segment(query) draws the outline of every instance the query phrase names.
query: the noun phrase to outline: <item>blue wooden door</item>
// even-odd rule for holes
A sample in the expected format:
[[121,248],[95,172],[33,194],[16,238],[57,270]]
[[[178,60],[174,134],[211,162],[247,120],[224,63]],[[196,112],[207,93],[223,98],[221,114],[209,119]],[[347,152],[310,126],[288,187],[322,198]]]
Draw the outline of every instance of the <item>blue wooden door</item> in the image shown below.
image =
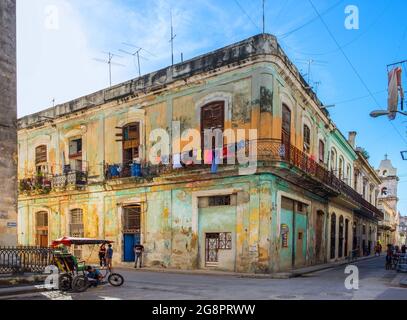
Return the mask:
[[134,248],[136,238],[135,240],[135,234],[125,234],[124,237],[124,262],[133,262],[135,261],[135,257]]

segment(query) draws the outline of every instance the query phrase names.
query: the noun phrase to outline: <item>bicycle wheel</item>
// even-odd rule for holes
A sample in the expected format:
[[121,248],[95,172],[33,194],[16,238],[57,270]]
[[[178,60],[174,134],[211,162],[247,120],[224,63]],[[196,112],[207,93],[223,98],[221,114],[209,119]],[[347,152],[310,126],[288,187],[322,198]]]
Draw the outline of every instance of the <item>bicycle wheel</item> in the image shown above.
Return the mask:
[[76,292],[83,292],[87,290],[89,286],[89,281],[86,276],[75,276],[72,282],[72,289]]
[[118,287],[124,284],[124,279],[122,275],[115,273],[111,273],[108,278],[108,282],[113,286]]
[[70,291],[72,288],[72,276],[68,274],[64,274],[60,276],[59,277],[59,287],[58,287],[60,291],[65,292]]

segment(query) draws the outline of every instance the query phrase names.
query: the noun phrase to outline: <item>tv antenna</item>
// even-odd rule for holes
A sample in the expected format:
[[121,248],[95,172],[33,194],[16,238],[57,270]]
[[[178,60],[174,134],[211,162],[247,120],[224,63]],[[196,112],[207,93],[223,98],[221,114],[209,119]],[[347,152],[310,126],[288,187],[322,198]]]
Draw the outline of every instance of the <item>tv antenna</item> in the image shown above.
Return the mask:
[[323,61],[311,59],[296,59],[301,63],[303,63],[308,65],[308,73],[304,75],[307,76],[307,83],[310,84],[311,80],[311,71],[312,65],[320,66],[324,66],[328,63],[325,61]]
[[108,59],[106,60],[95,58],[92,60],[103,63],[108,64],[109,70],[109,80],[110,88],[112,85],[112,66],[118,66],[125,67],[125,65],[118,63],[113,62],[113,60],[115,57],[120,58],[122,58],[122,56],[114,54],[110,52],[103,52],[103,53],[108,55]]
[[172,64],[172,67],[174,64],[174,39],[175,39],[177,35],[175,34],[174,33],[173,21],[172,8],[170,11],[171,28],[171,37],[170,41],[171,45]]
[[263,32],[263,36],[265,33],[265,28],[266,30],[265,23],[266,23],[265,18],[265,10],[266,0],[263,0],[262,3],[262,14],[263,12],[262,19],[263,19],[262,22],[263,30],[262,28]]
[[141,51],[143,51],[153,56],[155,56],[154,54],[148,51],[141,47],[136,46],[131,44],[125,43],[123,43],[123,45],[138,49],[134,52],[131,52],[126,50],[120,49],[119,51],[128,55],[134,56],[133,57],[135,66],[137,61],[139,76],[140,78],[141,76],[141,64],[140,59],[147,60],[149,60],[148,59],[140,54]]

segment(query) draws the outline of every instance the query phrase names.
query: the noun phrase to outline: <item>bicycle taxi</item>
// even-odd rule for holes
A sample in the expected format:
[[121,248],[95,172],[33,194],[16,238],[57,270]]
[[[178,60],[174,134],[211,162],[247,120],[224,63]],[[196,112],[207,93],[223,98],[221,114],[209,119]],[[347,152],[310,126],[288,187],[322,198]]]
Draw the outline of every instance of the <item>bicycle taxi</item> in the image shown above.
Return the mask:
[[[72,245],[79,246],[96,246],[104,244],[109,244],[113,243],[112,241],[95,239],[64,237],[65,238],[58,239],[52,242],[52,248],[54,249],[53,256],[53,263],[58,269],[60,273],[59,278],[59,289],[62,291],[68,291],[72,290],[76,292],[83,292],[87,290],[92,283],[87,274],[86,270],[88,266],[85,261],[80,261],[66,249]],[[125,279],[120,274],[111,272],[113,271],[108,268],[103,275],[103,279],[107,278],[107,282],[116,287],[123,285]]]

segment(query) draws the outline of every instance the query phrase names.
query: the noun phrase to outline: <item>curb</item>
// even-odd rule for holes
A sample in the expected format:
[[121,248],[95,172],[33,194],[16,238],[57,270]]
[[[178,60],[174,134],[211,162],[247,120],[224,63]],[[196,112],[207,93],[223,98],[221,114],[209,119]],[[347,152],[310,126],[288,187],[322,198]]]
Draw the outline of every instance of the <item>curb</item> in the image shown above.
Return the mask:
[[34,293],[44,292],[46,290],[41,286],[24,286],[22,287],[18,287],[6,288],[0,289],[0,298],[11,297],[25,294]]
[[47,276],[43,275],[34,275],[32,276],[24,277],[20,276],[14,277],[0,278],[0,286],[14,286],[26,284],[43,284]]
[[327,264],[323,264],[319,266],[309,267],[309,270],[301,270],[301,269],[288,272],[282,272],[267,274],[242,273],[228,272],[217,271],[195,270],[170,269],[162,268],[148,268],[148,267],[136,269],[128,265],[117,265],[117,268],[121,268],[127,270],[131,270],[139,272],[148,272],[165,273],[174,274],[193,275],[197,276],[201,275],[218,276],[228,276],[241,278],[262,279],[287,279],[299,277],[303,275],[310,274],[324,270],[336,268],[345,265],[352,264],[356,264],[365,261],[373,259],[379,257],[371,256],[369,257],[362,257],[355,261],[342,261],[335,263]]

